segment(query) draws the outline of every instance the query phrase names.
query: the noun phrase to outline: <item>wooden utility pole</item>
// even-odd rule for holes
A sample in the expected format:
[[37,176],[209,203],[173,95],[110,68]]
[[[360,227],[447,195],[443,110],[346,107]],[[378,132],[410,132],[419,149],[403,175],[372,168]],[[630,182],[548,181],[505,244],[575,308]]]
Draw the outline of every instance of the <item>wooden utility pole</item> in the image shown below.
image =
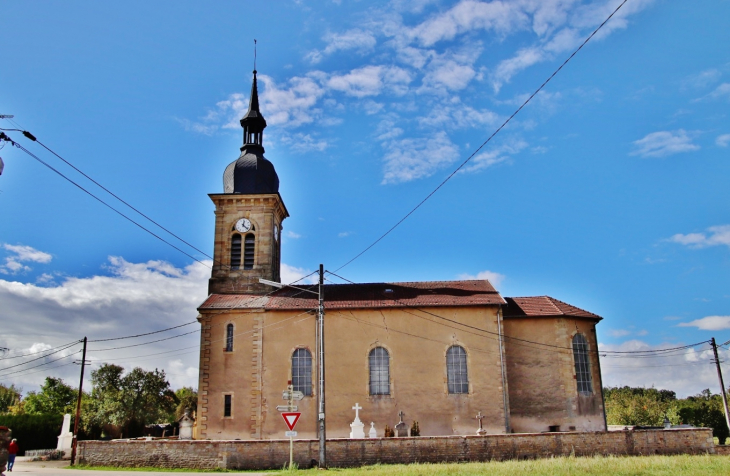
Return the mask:
[[317,345],[318,349],[318,392],[319,406],[318,410],[319,442],[319,468],[326,468],[326,435],[325,412],[325,388],[324,333],[324,275],[323,264],[319,265],[319,278],[318,297],[319,299],[318,312]]
[[714,357],[717,368],[718,375],[721,389],[721,394],[723,402],[726,422],[730,430],[730,417],[729,415],[727,398],[721,370],[720,361],[718,355],[716,342],[714,336],[711,340],[711,345],[713,349]]
[[71,459],[70,464],[72,467],[75,463],[77,446],[81,407],[82,391],[84,376],[86,358],[87,342],[87,337],[84,337],[83,342],[83,348],[81,364],[81,372],[77,403],[72,444]]

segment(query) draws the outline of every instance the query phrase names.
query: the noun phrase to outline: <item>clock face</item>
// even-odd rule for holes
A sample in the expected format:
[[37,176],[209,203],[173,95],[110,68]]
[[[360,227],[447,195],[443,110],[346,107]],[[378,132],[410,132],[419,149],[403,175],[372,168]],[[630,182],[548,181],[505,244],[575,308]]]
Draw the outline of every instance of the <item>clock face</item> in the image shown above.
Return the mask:
[[243,233],[249,231],[251,228],[251,221],[245,218],[241,218],[236,222],[235,227],[236,230]]

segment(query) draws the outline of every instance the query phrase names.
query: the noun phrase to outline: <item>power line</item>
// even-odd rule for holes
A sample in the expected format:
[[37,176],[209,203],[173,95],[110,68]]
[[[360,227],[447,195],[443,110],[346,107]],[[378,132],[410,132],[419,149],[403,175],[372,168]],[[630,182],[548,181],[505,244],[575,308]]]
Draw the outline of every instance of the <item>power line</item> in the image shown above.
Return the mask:
[[32,362],[42,359],[60,352],[80,343],[82,341],[76,341],[72,343],[52,352],[46,354],[27,361],[10,366],[1,368],[0,372],[13,368],[25,365]]
[[210,266],[181,249],[153,232],[139,223],[115,208],[97,196],[56,169],[16,142],[11,140],[8,136],[1,132],[0,139],[9,140],[11,144],[18,148],[53,171],[60,176],[74,185],[87,194],[130,222],[169,246],[173,248],[206,267],[211,268]]
[[38,355],[38,354],[47,352],[64,347],[68,347],[81,341],[74,341],[66,344],[62,344],[61,346],[54,347],[36,352],[31,352],[24,354],[15,355],[7,357],[0,358],[0,360],[6,360]]
[[354,257],[335,270],[336,272],[342,269],[360,257],[388,235],[416,211],[464,167],[483,148],[547,85],[562,69],[596,34],[618,11],[628,0],[624,0],[584,41],[518,108],[514,113],[510,116],[468,157],[432,191],[401,219],[394,225],[372,243]]
[[135,338],[164,332],[182,327],[196,323],[197,323],[197,320],[179,325],[155,331],[142,334],[133,335],[121,337],[101,339],[89,340],[88,343],[111,341],[127,339]]
[[28,370],[44,366],[49,365],[52,363],[65,359],[74,355],[75,354],[81,352],[79,351],[76,352],[48,362],[42,363],[38,365],[8,373],[0,374],[0,377],[5,377],[9,375],[13,375],[18,373],[25,372]]

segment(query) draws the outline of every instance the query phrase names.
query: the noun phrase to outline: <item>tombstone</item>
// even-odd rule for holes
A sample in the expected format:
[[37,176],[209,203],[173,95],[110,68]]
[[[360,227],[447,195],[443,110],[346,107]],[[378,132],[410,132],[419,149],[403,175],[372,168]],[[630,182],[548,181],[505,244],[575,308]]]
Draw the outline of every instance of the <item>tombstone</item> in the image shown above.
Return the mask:
[[406,423],[403,421],[404,413],[405,412],[401,411],[399,413],[400,422],[395,425],[394,430],[396,437],[409,437],[409,429]]
[[369,431],[369,438],[377,438],[377,433],[374,427],[374,422],[371,422],[371,427]]
[[364,425],[359,418],[359,410],[362,409],[357,402],[356,404],[352,409],[356,411],[356,416],[354,421],[350,425],[351,429],[350,436],[351,439],[364,439],[365,437],[364,429]]
[[189,440],[193,439],[193,427],[195,419],[190,415],[188,410],[186,409],[184,415],[178,420],[179,424],[179,440]]
[[71,418],[71,414],[65,414],[64,417],[62,426],[61,433],[58,437],[57,450],[66,451],[70,451],[72,447],[73,439],[73,434],[70,430]]
[[475,433],[479,436],[483,436],[487,434],[487,431],[483,428],[483,424],[482,421],[484,418],[480,411],[476,416],[475,418],[479,421],[479,427]]

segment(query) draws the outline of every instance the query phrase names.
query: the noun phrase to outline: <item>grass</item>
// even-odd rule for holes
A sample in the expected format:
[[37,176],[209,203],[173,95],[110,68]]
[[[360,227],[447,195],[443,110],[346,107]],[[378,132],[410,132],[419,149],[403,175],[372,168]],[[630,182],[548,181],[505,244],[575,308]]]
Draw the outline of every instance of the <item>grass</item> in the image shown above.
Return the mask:
[[[404,476],[476,475],[505,476],[521,475],[538,476],[567,475],[571,476],[586,475],[654,475],[658,476],[683,475],[695,476],[726,475],[730,474],[730,457],[711,455],[679,455],[671,456],[619,457],[615,456],[601,457],[559,457],[546,459],[480,463],[416,464],[408,465],[377,465],[347,469],[331,469],[326,473],[320,473],[317,469],[272,471],[272,473],[309,473],[328,474],[332,476]],[[77,469],[142,471],[197,472],[196,470],[167,470],[159,468],[140,468],[92,467],[76,466]],[[204,471],[199,472],[239,472],[222,470]]]

